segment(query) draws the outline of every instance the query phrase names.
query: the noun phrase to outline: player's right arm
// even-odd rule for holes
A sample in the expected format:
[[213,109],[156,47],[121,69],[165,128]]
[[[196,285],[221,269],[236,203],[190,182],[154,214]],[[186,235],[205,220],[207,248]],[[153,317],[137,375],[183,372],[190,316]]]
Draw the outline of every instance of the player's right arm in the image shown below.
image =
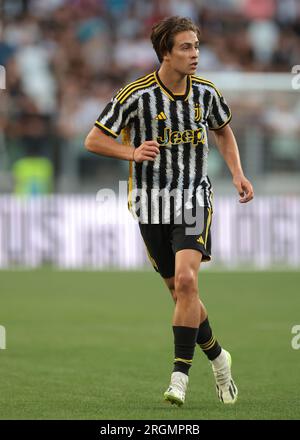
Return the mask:
[[105,134],[97,127],[93,127],[87,136],[85,142],[85,146],[87,150],[96,154],[130,161],[141,162],[145,160],[154,161],[158,153],[159,155],[159,144],[155,141],[152,140],[143,142],[137,149],[131,146],[118,143],[115,139]]

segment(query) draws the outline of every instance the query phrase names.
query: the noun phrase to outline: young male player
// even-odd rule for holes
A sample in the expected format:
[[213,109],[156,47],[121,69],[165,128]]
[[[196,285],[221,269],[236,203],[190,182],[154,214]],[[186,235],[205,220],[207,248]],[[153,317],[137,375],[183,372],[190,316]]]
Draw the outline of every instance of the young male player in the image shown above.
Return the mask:
[[[164,394],[164,399],[180,406],[184,403],[188,380],[188,373],[192,363],[196,342],[210,360],[215,378],[218,398],[224,403],[235,403],[238,391],[231,374],[231,358],[229,353],[221,347],[212,333],[205,306],[198,296],[198,273],[201,261],[210,261],[211,253],[212,188],[207,173],[207,160],[208,154],[207,129],[214,131],[217,145],[232,174],[234,184],[240,196],[239,202],[246,203],[253,198],[252,186],[243,173],[236,141],[229,124],[231,112],[222,95],[212,82],[194,75],[197,69],[199,53],[199,30],[189,18],[169,17],[156,24],[152,30],[151,41],[160,62],[159,69],[123,87],[113,98],[99,117],[86,139],[85,145],[88,150],[97,154],[128,160],[130,171],[128,186],[128,200],[129,208],[139,222],[140,230],[153,266],[160,273],[171,293],[175,303],[173,322],[175,357],[170,386]],[[120,144],[115,140],[122,131],[124,143]],[[196,224],[195,230],[188,227]]]

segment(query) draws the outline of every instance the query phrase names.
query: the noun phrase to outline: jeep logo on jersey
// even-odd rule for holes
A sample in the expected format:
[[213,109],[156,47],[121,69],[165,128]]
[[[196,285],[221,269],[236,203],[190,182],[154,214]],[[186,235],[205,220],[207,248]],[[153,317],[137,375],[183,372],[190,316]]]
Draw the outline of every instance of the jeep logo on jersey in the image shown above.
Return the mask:
[[157,137],[157,141],[160,145],[175,144],[175,145],[183,143],[190,143],[195,146],[201,143],[205,145],[206,139],[206,134],[205,129],[201,128],[194,130],[173,131],[169,128],[165,128],[162,136]]
[[199,104],[196,104],[194,108],[195,114],[195,121],[198,122],[201,120],[202,116],[202,110]]

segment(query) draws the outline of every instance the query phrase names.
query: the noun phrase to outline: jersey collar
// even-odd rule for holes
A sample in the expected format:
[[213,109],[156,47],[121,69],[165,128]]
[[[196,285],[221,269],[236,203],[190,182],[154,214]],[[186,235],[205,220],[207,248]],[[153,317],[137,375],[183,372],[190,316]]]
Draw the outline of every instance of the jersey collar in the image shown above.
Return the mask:
[[186,90],[184,94],[175,94],[164,85],[160,78],[157,70],[155,73],[155,78],[157,82],[161,88],[164,93],[173,101],[177,100],[181,100],[185,101],[187,100],[191,90],[192,83],[190,75],[187,75],[187,79]]

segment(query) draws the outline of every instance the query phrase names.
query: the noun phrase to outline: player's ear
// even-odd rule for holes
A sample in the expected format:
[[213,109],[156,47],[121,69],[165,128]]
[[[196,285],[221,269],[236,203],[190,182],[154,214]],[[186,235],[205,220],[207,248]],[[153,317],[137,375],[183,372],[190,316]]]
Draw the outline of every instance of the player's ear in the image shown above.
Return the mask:
[[163,61],[169,61],[170,57],[170,52],[165,52],[163,55]]

